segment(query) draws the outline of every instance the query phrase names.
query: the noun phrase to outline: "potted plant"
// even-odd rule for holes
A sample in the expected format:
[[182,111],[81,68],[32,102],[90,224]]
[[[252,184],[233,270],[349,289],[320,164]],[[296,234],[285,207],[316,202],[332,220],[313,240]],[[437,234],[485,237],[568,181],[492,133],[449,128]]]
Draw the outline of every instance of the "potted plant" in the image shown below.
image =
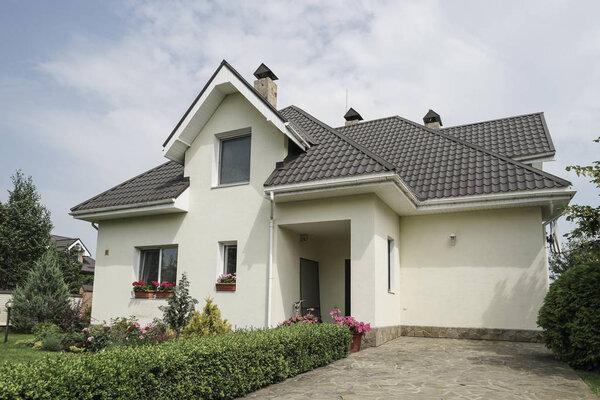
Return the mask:
[[167,298],[172,296],[173,294],[173,289],[177,283],[173,282],[164,281],[160,283],[153,281],[152,284],[154,285],[156,292],[156,298]]
[[154,290],[152,290],[150,285],[146,284],[143,280],[138,280],[140,281],[135,281],[132,283],[134,292],[135,294],[135,298],[153,298],[155,293]]
[[371,324],[357,321],[353,317],[349,316],[343,316],[340,309],[338,308],[330,312],[330,315],[334,321],[334,323],[347,327],[352,335],[352,338],[350,348],[350,353],[354,353],[360,351],[362,337],[364,333],[370,331],[370,325]]
[[224,274],[219,276],[217,280],[216,286],[216,290],[219,291],[235,291],[236,289],[236,273],[232,273],[234,274]]

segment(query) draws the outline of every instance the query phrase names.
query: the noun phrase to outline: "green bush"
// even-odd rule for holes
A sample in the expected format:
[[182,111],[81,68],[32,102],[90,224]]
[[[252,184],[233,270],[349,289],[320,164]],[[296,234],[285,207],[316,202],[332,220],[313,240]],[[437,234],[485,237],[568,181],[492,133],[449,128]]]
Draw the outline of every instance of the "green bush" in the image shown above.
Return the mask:
[[550,287],[538,316],[538,325],[544,329],[544,342],[554,353],[557,358],[568,363],[573,367],[579,369],[594,369],[600,367],[600,265],[579,265],[564,272]]
[[44,323],[39,323],[33,326],[31,330],[32,334],[34,335],[35,341],[43,341],[47,336],[55,334],[60,334],[62,329],[58,326],[50,322],[42,322]]
[[242,396],[265,386],[345,357],[349,350],[350,336],[347,329],[333,324],[302,325],[255,331],[246,331],[201,338],[182,339],[152,346],[127,347],[104,351],[88,356],[65,354],[39,361],[0,366],[0,399],[22,398],[27,399],[143,399],[175,398],[180,399],[230,399]]
[[56,333],[51,333],[46,335],[42,341],[41,349],[47,351],[59,351],[63,349],[62,343],[63,339],[63,335]]
[[203,336],[207,336],[227,333],[231,331],[231,327],[227,320],[222,320],[220,311],[217,305],[213,304],[213,300],[211,298],[207,298],[202,314],[196,311],[192,316],[189,324],[183,329],[183,337]]

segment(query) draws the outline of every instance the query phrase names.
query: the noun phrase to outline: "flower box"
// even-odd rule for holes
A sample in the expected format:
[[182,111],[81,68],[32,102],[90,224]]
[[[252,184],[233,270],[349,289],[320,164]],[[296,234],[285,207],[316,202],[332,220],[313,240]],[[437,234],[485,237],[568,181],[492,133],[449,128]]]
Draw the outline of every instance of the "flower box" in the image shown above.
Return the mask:
[[350,347],[350,353],[355,353],[359,351],[360,351],[362,339],[363,334],[361,332],[360,334],[356,333],[352,333],[352,337]]
[[139,290],[134,292],[135,294],[135,298],[154,298],[155,291],[139,291]]
[[216,290],[219,291],[236,291],[236,283],[221,283],[217,282],[216,285]]
[[173,292],[171,291],[156,291],[156,298],[168,298],[172,296],[173,294]]

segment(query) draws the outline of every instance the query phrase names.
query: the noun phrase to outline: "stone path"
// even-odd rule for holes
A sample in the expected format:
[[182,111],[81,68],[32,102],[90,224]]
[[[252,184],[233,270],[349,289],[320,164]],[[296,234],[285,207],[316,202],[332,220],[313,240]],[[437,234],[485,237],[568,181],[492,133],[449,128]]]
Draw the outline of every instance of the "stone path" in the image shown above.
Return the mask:
[[470,399],[500,400],[509,399],[555,400],[570,399],[599,400],[569,366],[553,359],[552,355],[542,344],[452,339],[439,339],[408,337],[401,337],[376,348],[369,348],[329,365],[270,386],[248,395],[248,399],[423,399],[429,400]]

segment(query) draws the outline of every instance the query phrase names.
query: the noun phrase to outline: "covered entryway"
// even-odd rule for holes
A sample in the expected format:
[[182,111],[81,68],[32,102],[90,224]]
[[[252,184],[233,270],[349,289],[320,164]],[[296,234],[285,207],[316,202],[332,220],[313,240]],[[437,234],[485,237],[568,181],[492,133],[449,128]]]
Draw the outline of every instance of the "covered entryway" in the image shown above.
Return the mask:
[[300,311],[304,315],[310,312],[326,322],[330,321],[329,312],[335,308],[340,308],[344,312],[349,312],[351,301],[349,286],[350,260],[350,220],[279,225],[277,240],[277,266],[279,285],[282,289],[281,294],[283,301],[282,307],[286,318],[295,314],[294,303],[302,300]]

